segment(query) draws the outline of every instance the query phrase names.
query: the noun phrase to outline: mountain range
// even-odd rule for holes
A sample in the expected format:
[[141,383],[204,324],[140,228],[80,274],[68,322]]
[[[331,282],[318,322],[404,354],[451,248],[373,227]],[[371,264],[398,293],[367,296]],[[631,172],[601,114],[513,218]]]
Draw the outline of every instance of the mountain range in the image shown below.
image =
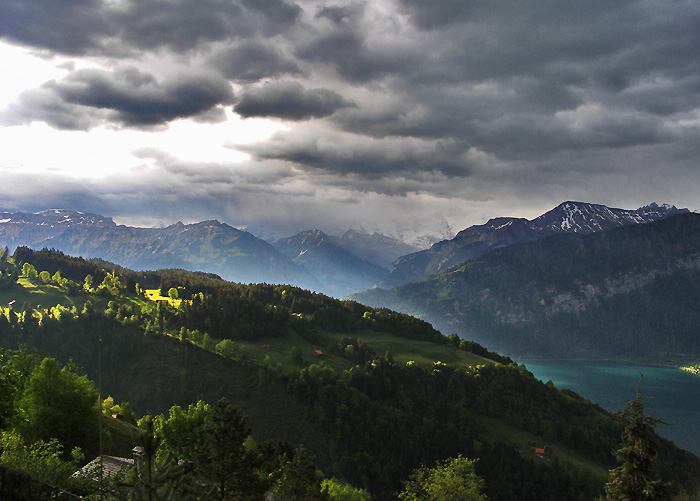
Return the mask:
[[392,287],[422,280],[460,262],[482,255],[497,248],[530,241],[561,233],[574,233],[585,234],[608,230],[627,225],[647,223],[663,219],[672,215],[688,212],[688,209],[678,209],[674,206],[651,204],[635,210],[616,209],[596,204],[569,201],[562,204],[536,218],[529,220],[523,218],[501,217],[495,218],[482,225],[475,225],[461,231],[452,239],[439,242],[428,249],[403,256],[393,263],[389,275],[380,285],[384,287]]
[[[348,296],[356,301],[338,301],[294,287],[231,284],[203,274],[174,271],[136,273],[122,268],[124,289],[81,292],[106,309],[102,314],[92,308],[43,307],[41,323],[8,307],[16,301],[32,312],[32,301],[54,297],[60,286],[25,275],[2,294],[8,313],[0,317],[0,340],[7,349],[20,343],[58,350],[66,357],[87,365],[97,358],[85,335],[99,326],[105,338],[107,380],[125,385],[108,391],[139,394],[135,404],[191,403],[206,392],[213,400],[224,393],[246,404],[264,439],[293,437],[319,452],[330,470],[377,494],[377,499],[389,499],[413,466],[467,451],[480,463],[494,499],[525,499],[511,493],[533,493],[532,499],[592,499],[619,435],[605,411],[571,392],[559,392],[550,384],[539,383],[525,368],[489,349],[520,359],[537,357],[606,359],[660,363],[697,363],[700,344],[700,214],[656,204],[631,211],[569,201],[533,220],[501,218],[465,230],[453,240],[432,247],[448,259],[459,259],[460,243],[477,253],[423,279],[390,289],[375,288]],[[364,286],[388,271],[384,265],[401,246],[376,234],[332,237],[316,229],[268,244],[249,233],[215,221],[161,228],[134,228],[117,225],[108,217],[53,209],[36,214],[0,213],[0,245],[46,247],[144,268],[178,267],[214,272],[241,281],[310,280],[317,291],[326,284]],[[23,262],[81,284],[88,266],[99,284],[102,262],[74,259],[55,252],[23,249],[2,262],[15,271],[0,270],[14,281]],[[162,291],[174,286],[193,301],[182,301],[179,307],[153,304],[133,286],[143,276]],[[664,445],[673,458],[666,468],[686,478],[697,479],[697,461]],[[545,443],[555,459],[533,470],[528,450]],[[464,368],[449,367],[455,358],[470,361]],[[62,301],[74,306],[75,295],[67,289]],[[416,253],[394,259],[394,270]],[[388,308],[408,313],[433,324],[392,312]],[[347,240],[361,242],[353,253]],[[552,478],[565,483],[553,490]],[[385,487],[387,477],[397,484]]]
[[436,243],[428,249],[420,251],[415,247],[378,233],[368,234],[350,230],[336,237],[315,229],[268,243],[252,234],[214,220],[190,224],[177,223],[163,228],[142,228],[117,225],[110,217],[63,209],[53,209],[36,213],[0,212],[0,244],[13,248],[24,245],[34,248],[53,248],[74,255],[100,258],[134,269],[178,268],[215,273],[227,280],[245,283],[285,283],[338,297],[379,286],[385,288],[421,281],[454,265],[504,247],[566,233],[589,234],[623,226],[648,223],[689,211],[671,206],[653,204],[634,210],[617,209],[591,203],[565,202],[535,219],[501,217],[462,230],[455,238]]
[[376,307],[386,307],[413,314],[430,322],[443,332],[454,332],[514,357],[604,358],[675,363],[695,359],[700,351],[700,213],[684,213],[646,224],[629,224],[605,231],[564,233],[528,242],[501,247],[446,269],[428,279],[387,290],[379,288],[350,296],[354,300]]
[[39,249],[43,247],[53,248],[70,254],[104,259],[131,268],[144,270],[166,268],[177,268],[215,273],[226,279],[246,283],[261,282],[290,283],[314,290],[320,289],[321,285],[310,273],[276,250],[273,246],[249,233],[214,220],[186,225],[180,222],[164,228],[138,228],[115,224],[111,218],[93,214],[67,210],[53,209],[34,214],[24,213],[0,213],[0,244],[12,248],[23,245]]
[[53,248],[74,255],[100,258],[134,269],[178,268],[215,273],[228,280],[245,283],[286,283],[336,296],[342,295],[371,287],[388,274],[388,265],[403,254],[415,251],[415,247],[376,233],[371,235],[350,230],[336,238],[317,231],[306,232],[275,242],[274,246],[250,233],[213,220],[187,225],[180,222],[164,228],[141,228],[117,225],[111,218],[95,214],[62,209],[53,209],[36,213],[0,212],[0,244],[12,249],[24,245],[34,248]]

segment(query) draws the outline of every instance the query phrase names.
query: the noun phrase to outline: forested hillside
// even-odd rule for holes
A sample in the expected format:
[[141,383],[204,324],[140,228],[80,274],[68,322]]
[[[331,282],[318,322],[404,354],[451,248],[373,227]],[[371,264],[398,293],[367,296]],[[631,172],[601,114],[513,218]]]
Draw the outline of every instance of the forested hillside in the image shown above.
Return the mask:
[[[182,410],[194,420],[199,408],[215,405],[223,396],[247,415],[252,437],[263,449],[248,448],[260,458],[268,457],[268,472],[279,472],[298,455],[308,467],[308,458],[298,445],[312,454],[324,476],[368,491],[376,500],[395,499],[414,469],[450,458],[476,458],[475,473],[484,480],[488,499],[591,499],[602,492],[607,473],[616,463],[611,453],[620,441],[621,425],[604,410],[574,394],[537,381],[527,369],[472,342],[441,334],[423,321],[387,310],[370,308],[355,302],[343,302],[289,286],[229,284],[213,276],[174,270],[144,274],[110,268],[107,263],[72,258],[53,251],[36,252],[20,248],[12,258],[3,253],[0,328],[0,346],[11,351],[23,346],[53,357],[96,382],[101,352],[102,396],[110,395],[114,402],[128,402],[135,415],[156,414],[153,436],[163,439],[176,459],[202,460],[196,451],[176,446],[178,434],[163,425]],[[657,461],[662,477],[679,489],[692,489],[700,473],[700,460],[657,437],[661,452]],[[282,489],[281,472],[273,484],[258,486],[259,490]],[[532,451],[547,446],[543,459]],[[319,478],[310,482],[320,489]],[[256,462],[258,474],[265,469]],[[148,419],[141,424],[148,432]]]
[[700,355],[700,338],[697,334],[700,323],[700,214],[688,213],[648,224],[627,226],[599,233],[557,235],[531,242],[498,249],[450,268],[424,281],[385,291],[378,289],[351,296],[361,302],[418,315],[444,330],[472,338],[498,351],[525,356],[569,358],[601,358],[673,363],[696,363]]

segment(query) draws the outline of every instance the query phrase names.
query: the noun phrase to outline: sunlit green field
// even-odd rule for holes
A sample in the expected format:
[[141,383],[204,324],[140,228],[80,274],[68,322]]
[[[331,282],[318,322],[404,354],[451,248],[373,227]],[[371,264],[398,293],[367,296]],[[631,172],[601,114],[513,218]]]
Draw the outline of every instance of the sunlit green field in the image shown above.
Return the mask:
[[81,308],[89,298],[96,305],[106,305],[108,299],[102,298],[93,294],[80,294],[73,296],[67,295],[65,291],[54,285],[41,283],[37,280],[31,280],[24,277],[20,277],[18,282],[21,287],[15,287],[11,290],[7,291],[0,291],[0,306],[7,306],[11,301],[15,301],[13,306],[15,310],[19,310],[25,302],[34,308],[49,307],[59,304],[69,308],[73,306]]
[[[234,340],[236,350],[235,359],[254,361],[258,363],[275,365],[285,370],[297,370],[303,366],[323,361],[337,370],[343,370],[351,367],[352,363],[328,350],[329,346],[338,343],[344,334],[321,331],[317,332],[318,344],[309,342],[290,329],[284,337],[261,338],[254,341]],[[148,301],[163,301],[171,307],[178,308],[183,300],[173,300],[161,295],[158,289],[146,289],[146,298],[130,293],[121,293],[117,298],[84,293],[71,296],[58,287],[22,277],[19,281],[19,286],[10,291],[0,291],[0,307],[7,307],[8,303],[14,301],[13,310],[18,312],[26,302],[34,309],[48,308],[59,304],[68,308],[74,307],[81,308],[89,298],[97,308],[107,308],[108,301],[129,302],[143,305]],[[355,336],[368,345],[378,354],[383,355],[390,353],[396,362],[403,364],[412,361],[420,366],[429,367],[436,361],[461,367],[482,364],[494,363],[489,360],[449,345],[442,345],[425,341],[407,339],[391,334],[366,329]],[[301,348],[302,364],[292,361],[292,352],[297,347]],[[212,339],[216,344],[222,339]]]
[[[241,350],[242,357],[260,362],[267,360],[268,363],[277,364],[286,369],[300,369],[292,360],[292,350],[297,346],[301,348],[304,365],[322,361],[339,370],[347,369],[353,366],[351,362],[330,352],[326,348],[329,344],[336,343],[342,338],[342,334],[326,332],[319,332],[320,344],[312,344],[291,331],[287,336],[263,338],[255,342],[245,341],[234,341]],[[431,367],[437,361],[461,367],[495,363],[490,360],[450,346],[402,338],[391,334],[367,330],[360,333],[356,337],[371,347],[374,351],[383,356],[388,351],[397,363],[404,364],[412,360],[420,366]],[[316,354],[315,350],[323,351],[323,355]],[[265,349],[262,345],[269,345],[270,349]]]
[[177,299],[173,300],[166,296],[162,296],[160,293],[160,289],[145,289],[147,299],[151,301],[167,301],[170,305],[175,307],[175,309],[179,307],[182,301],[181,299]]

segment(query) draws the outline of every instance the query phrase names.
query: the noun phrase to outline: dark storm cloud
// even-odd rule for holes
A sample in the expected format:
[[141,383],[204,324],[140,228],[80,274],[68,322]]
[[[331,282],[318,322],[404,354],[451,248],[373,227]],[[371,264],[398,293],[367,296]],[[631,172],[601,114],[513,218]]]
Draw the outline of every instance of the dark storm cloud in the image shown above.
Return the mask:
[[345,5],[341,6],[335,5],[324,7],[320,7],[316,15],[316,18],[327,18],[337,25],[341,25],[345,22],[351,21],[355,22],[364,11],[364,4],[354,4],[350,5]]
[[321,88],[313,89],[306,89],[300,84],[296,82],[271,82],[258,87],[251,87],[244,91],[242,98],[234,107],[234,111],[245,118],[256,117],[270,117],[296,121],[300,121],[330,116],[337,110],[344,107],[353,106],[353,103],[337,93],[330,90]]
[[118,28],[105,15],[103,2],[99,0],[77,0],[60,2],[53,0],[3,0],[0,4],[0,37],[31,46],[50,49],[67,54],[83,54],[96,50],[101,47],[105,37],[113,36]]
[[[531,3],[449,2],[430,3],[406,1],[411,20],[427,32],[417,32],[416,59],[422,61],[399,72],[402,78],[389,81],[385,96],[398,105],[382,114],[373,109],[349,110],[332,118],[343,129],[380,138],[393,136],[450,138],[511,160],[527,159],[560,151],[662,144],[674,140],[664,121],[677,120],[679,115],[700,107],[700,58],[695,48],[700,45],[700,9],[681,2],[655,3],[575,4],[564,2]],[[562,121],[560,115],[577,111],[587,120]],[[362,47],[364,42],[355,41],[355,46]]]
[[29,124],[35,121],[42,121],[54,128],[60,130],[76,130],[87,131],[96,125],[96,120],[93,114],[87,113],[76,106],[62,100],[53,92],[46,88],[34,89],[36,90],[27,91],[20,95],[19,100],[11,105],[0,114],[0,124],[9,126]]
[[269,22],[279,25],[286,26],[293,24],[303,11],[297,4],[284,2],[283,0],[241,0],[242,4],[246,6],[249,10],[257,11],[265,15]]
[[[63,12],[52,2],[8,1],[0,4],[0,33],[5,39],[66,54],[108,55],[149,70],[79,71],[27,93],[4,113],[4,122],[25,123],[38,119],[62,129],[84,129],[110,122],[123,126],[162,126],[179,117],[214,122],[223,118],[222,105],[235,103],[234,110],[243,117],[269,117],[287,122],[288,130],[260,143],[237,148],[251,154],[260,168],[285,165],[309,185],[342,186],[350,192],[401,194],[420,192],[473,200],[499,195],[526,198],[534,193],[559,193],[568,185],[593,193],[604,175],[653,180],[659,162],[673,162],[674,172],[691,172],[698,167],[693,157],[700,139],[700,3],[677,0],[567,2],[562,0],[525,1],[379,0],[372,2],[335,1],[175,0],[62,3]],[[165,78],[157,70],[166,70],[190,76]],[[194,168],[192,176],[180,171],[178,179],[205,175]],[[236,101],[224,78],[236,85]]]
[[434,0],[427,2],[420,0],[401,0],[402,4],[407,7],[414,22],[423,29],[430,29],[464,21],[473,11],[475,2],[471,0],[462,1],[446,0]]
[[[449,82],[460,85],[493,80],[500,82],[516,79],[536,79],[553,87],[587,90],[597,89],[614,95],[647,76],[659,76],[658,72],[671,71],[677,78],[698,73],[698,60],[696,48],[700,39],[698,8],[682,2],[616,2],[612,4],[597,2],[461,2],[443,1],[430,3],[404,0],[411,19],[422,27],[431,25],[433,29],[421,35],[430,42],[425,52],[424,65],[415,68],[407,82],[442,85]],[[450,25],[430,24],[430,19],[443,19]]]
[[[696,48],[700,42],[700,31],[696,29],[700,17],[699,8],[676,2],[662,4],[621,2],[602,5],[592,2],[572,4],[568,2],[520,3],[480,2],[470,6],[469,2],[459,2],[465,10],[464,19],[460,20],[460,8],[453,2],[426,3],[406,1],[414,15],[443,16],[451,22],[449,29],[435,29],[428,35],[433,42],[433,57],[425,58],[425,65],[416,68],[407,83],[409,92],[419,84],[439,87],[449,83],[463,88],[476,83],[488,83],[511,86],[519,102],[542,107],[541,112],[546,114],[547,108],[567,109],[585,99],[618,99],[619,93],[635,86],[645,79],[663,78],[668,73],[674,80],[696,75],[700,68]],[[524,86],[545,88],[547,92],[528,92]],[[693,101],[697,107],[696,94]]]
[[301,43],[296,55],[306,61],[327,65],[333,68],[345,80],[354,84],[368,84],[387,75],[396,73],[420,62],[416,55],[411,53],[400,46],[379,47],[369,45],[363,35],[351,29],[339,29],[321,35],[307,43]]
[[283,32],[295,23],[302,10],[296,5],[286,3],[280,0],[262,0],[236,2],[229,0],[184,0],[177,2],[165,0],[153,0],[146,2],[132,1],[126,10],[114,12],[111,17],[120,28],[120,37],[121,41],[143,50],[165,47],[177,52],[183,52],[200,47],[209,42],[251,38],[261,34],[267,36],[275,35]]
[[219,77],[186,75],[159,81],[154,76],[132,67],[125,67],[109,72],[98,70],[77,70],[61,81],[49,81],[39,89],[25,92],[17,103],[4,113],[4,122],[26,123],[34,119],[40,119],[57,128],[86,130],[105,121],[115,122],[124,126],[143,127],[165,125],[170,121],[179,118],[196,117],[201,118],[218,105],[229,104],[233,101],[233,94],[228,83]]
[[448,141],[428,141],[397,138],[380,141],[364,139],[353,135],[334,135],[327,132],[310,130],[295,133],[279,132],[264,144],[239,146],[258,160],[279,160],[292,163],[317,172],[346,175],[355,174],[375,180],[384,177],[391,177],[396,175],[419,176],[421,172],[435,172],[449,177],[468,176],[474,167],[459,144]]
[[217,69],[225,76],[231,80],[240,83],[252,83],[267,78],[279,77],[283,75],[297,75],[303,73],[298,65],[291,59],[286,57],[273,47],[259,42],[249,42],[236,47],[226,49],[216,54],[209,59],[209,64]]
[[250,35],[251,27],[244,18],[243,8],[234,2],[222,0],[187,0],[176,2],[165,0],[131,1],[125,10],[112,13],[111,17],[120,28],[120,38],[122,42],[144,50],[166,47],[176,51],[186,51],[196,47],[202,43]]
[[146,1],[128,0],[119,4],[98,0],[72,0],[59,2],[52,0],[4,0],[0,5],[0,37],[26,45],[70,55],[97,54],[117,56],[140,50],[153,50],[165,47],[176,52],[184,52],[201,47],[210,42],[247,38],[261,34],[267,36],[282,33],[295,23],[301,12],[300,6],[280,0],[242,0],[238,2],[227,0],[152,0]]
[[603,0],[594,0],[587,2],[569,2],[557,0],[526,1],[496,0],[491,1],[471,0],[456,1],[452,0],[435,0],[428,2],[417,0],[399,0],[413,23],[422,30],[448,30],[458,25],[489,26],[497,30],[496,23],[502,27],[510,27],[509,32],[517,32],[521,28],[531,31],[533,37],[540,37],[544,34],[538,30],[544,26],[555,28],[565,25],[589,25],[597,20],[606,18],[611,12],[616,13],[640,3],[636,0],[620,0],[613,5]]

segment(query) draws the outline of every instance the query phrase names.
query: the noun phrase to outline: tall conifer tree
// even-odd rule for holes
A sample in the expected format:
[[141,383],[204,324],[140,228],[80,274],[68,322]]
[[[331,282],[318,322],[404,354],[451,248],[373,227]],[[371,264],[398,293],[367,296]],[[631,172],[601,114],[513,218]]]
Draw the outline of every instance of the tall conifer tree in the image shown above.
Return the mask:
[[642,376],[636,388],[636,397],[628,402],[627,408],[614,415],[623,422],[622,444],[615,454],[618,463],[617,467],[610,471],[610,480],[605,486],[604,501],[619,501],[642,500],[647,501],[667,499],[668,492],[668,486],[659,479],[654,463],[656,457],[658,453],[658,446],[654,438],[653,433],[655,426],[663,420],[644,413],[644,403],[639,391]]

